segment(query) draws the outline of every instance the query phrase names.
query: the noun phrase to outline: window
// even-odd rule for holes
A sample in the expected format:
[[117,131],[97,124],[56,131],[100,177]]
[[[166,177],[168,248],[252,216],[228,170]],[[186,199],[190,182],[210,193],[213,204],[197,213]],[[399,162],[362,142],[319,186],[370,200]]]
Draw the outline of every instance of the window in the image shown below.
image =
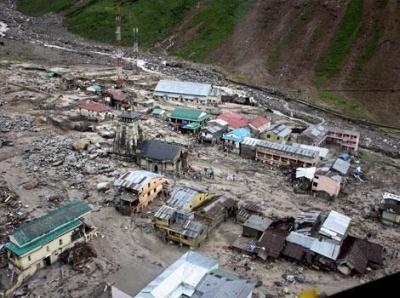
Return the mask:
[[28,256],[28,261],[31,261],[31,256]]
[[319,186],[318,185],[318,183],[314,182],[313,185],[315,187]]
[[63,243],[62,239],[59,239],[59,245],[62,245]]

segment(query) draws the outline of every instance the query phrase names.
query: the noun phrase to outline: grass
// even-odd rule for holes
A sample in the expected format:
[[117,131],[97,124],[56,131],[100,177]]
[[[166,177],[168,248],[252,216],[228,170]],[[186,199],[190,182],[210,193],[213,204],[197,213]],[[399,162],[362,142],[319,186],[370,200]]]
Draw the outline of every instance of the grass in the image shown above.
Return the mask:
[[356,71],[359,73],[363,70],[365,66],[371,59],[374,55],[377,48],[378,48],[379,42],[381,35],[381,33],[379,29],[376,25],[372,33],[368,35],[368,38],[366,44],[356,62]]
[[17,0],[17,6],[20,11],[27,15],[34,16],[40,16],[52,12],[59,12],[65,9],[71,5],[76,1],[73,0]]
[[[186,12],[192,8],[197,0],[138,0],[134,1],[124,0],[119,2],[119,10],[121,17],[122,43],[127,46],[131,46],[133,42],[132,27],[139,27],[139,45],[143,48],[148,48],[167,34],[171,28],[183,18]],[[67,16],[67,23],[70,30],[75,33],[85,38],[108,43],[115,43],[116,17],[117,13],[116,0],[100,0],[96,1],[92,1],[87,5],[75,12]]]
[[283,37],[278,44],[271,52],[267,59],[267,66],[270,68],[277,61],[278,61],[282,53],[283,52],[288,49],[290,45],[294,39],[296,35],[306,24],[309,20],[312,15],[313,11],[313,6],[299,16],[295,21],[293,25],[290,29]]
[[376,121],[376,117],[368,111],[364,109],[364,107],[353,100],[337,94],[331,91],[321,91],[320,93],[321,99],[325,102],[333,109],[343,113],[346,115],[359,119],[362,119],[370,121]]
[[326,80],[337,74],[346,58],[355,44],[361,33],[361,28],[363,9],[363,0],[350,0],[346,8],[346,10],[338,29],[332,42],[330,45],[325,57],[320,65],[317,69],[316,78],[316,82],[317,86],[321,86]]
[[196,62],[203,62],[212,50],[218,48],[229,36],[234,30],[236,26],[245,15],[254,3],[256,0],[206,0],[199,12],[194,16],[190,23],[186,26],[185,30],[194,30],[195,33],[192,39],[176,50],[174,54],[181,57],[189,59]]

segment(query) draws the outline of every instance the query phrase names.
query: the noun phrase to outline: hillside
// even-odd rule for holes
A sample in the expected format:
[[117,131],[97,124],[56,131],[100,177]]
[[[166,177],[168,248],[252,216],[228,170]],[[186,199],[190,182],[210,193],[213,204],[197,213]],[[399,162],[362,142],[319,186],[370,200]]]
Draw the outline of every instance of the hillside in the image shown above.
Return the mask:
[[271,0],[161,0],[157,1],[135,0],[115,1],[109,0],[70,1],[66,0],[19,0],[19,7],[25,14],[38,15],[52,11],[58,12],[63,11],[66,15],[66,23],[71,31],[87,38],[103,42],[114,42],[115,16],[118,10],[122,16],[124,45],[131,45],[131,27],[139,26],[141,48],[164,52],[190,60],[214,64],[222,67],[234,79],[253,84],[278,88],[290,95],[328,107],[348,115],[386,124],[400,126],[400,106],[398,102],[400,95],[400,3],[395,0],[347,0],[327,1],[299,0],[293,1]]

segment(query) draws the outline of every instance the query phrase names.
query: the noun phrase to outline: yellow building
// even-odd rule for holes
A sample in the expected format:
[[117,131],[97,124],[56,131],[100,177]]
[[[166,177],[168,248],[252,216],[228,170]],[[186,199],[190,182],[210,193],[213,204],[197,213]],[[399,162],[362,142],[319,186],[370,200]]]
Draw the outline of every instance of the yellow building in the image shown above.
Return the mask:
[[87,203],[79,200],[73,200],[57,209],[50,212],[46,215],[35,219],[23,225],[12,232],[9,236],[9,240],[4,247],[6,251],[9,266],[14,273],[8,283],[11,286],[6,289],[1,289],[0,297],[4,297],[8,295],[21,285],[24,280],[33,275],[36,271],[57,261],[61,253],[73,247],[78,243],[89,240],[94,233],[94,229],[83,222],[82,217],[89,213],[91,209]]
[[114,186],[124,188],[131,192],[131,195],[123,197],[117,205],[117,209],[124,214],[131,214],[131,212],[139,212],[144,208],[151,202],[161,193],[163,189],[163,184],[167,181],[164,177],[158,174],[146,171],[138,170],[140,171],[134,171],[128,172],[121,176],[114,182]]
[[211,193],[204,192],[193,188],[181,187],[177,187],[172,191],[170,198],[167,202],[167,206],[173,207],[179,210],[190,212],[199,207],[210,200],[215,197],[215,194]]
[[283,124],[277,124],[272,127],[272,128],[265,132],[261,134],[260,133],[260,138],[272,142],[276,143],[285,144],[288,140],[290,136],[291,132],[291,129],[287,127]]

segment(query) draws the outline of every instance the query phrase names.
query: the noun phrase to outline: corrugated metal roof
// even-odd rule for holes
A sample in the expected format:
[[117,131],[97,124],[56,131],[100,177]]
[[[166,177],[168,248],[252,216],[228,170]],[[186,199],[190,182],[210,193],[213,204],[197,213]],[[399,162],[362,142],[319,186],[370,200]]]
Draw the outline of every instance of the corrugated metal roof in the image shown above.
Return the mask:
[[225,112],[217,117],[217,119],[221,120],[226,121],[231,128],[236,129],[244,127],[247,125],[248,125],[249,121],[245,116],[234,112]]
[[251,215],[246,221],[243,225],[245,227],[251,228],[256,230],[259,231],[263,232],[272,224],[272,220],[256,215]]
[[291,232],[286,238],[286,241],[289,242],[296,244],[309,249],[316,240],[317,239],[300,233],[295,232]]
[[340,252],[340,246],[331,242],[325,241],[324,240],[320,241],[321,240],[316,239],[313,243],[310,248],[310,250],[320,255],[330,259],[335,260],[337,259]]
[[332,210],[324,222],[320,229],[320,234],[327,236],[335,240],[340,241],[342,240],[348,229],[351,221],[351,218],[345,215]]
[[239,142],[243,141],[243,139],[250,136],[251,134],[249,129],[247,128],[238,128],[240,129],[236,129],[228,133],[223,135],[223,139],[228,141]]
[[79,200],[73,200],[41,217],[36,218],[31,221],[24,224],[15,230],[10,234],[17,242],[18,246],[22,247],[52,232],[57,230],[87,214],[91,209],[86,202]]
[[304,144],[292,143],[292,146],[299,147],[303,149],[311,150],[314,151],[318,151],[321,158],[326,158],[329,152],[329,149],[321,147],[309,145]]
[[346,175],[349,170],[350,166],[350,163],[339,158],[338,157],[332,166],[332,169],[344,175]]
[[315,158],[319,153],[315,151],[304,149],[298,147],[270,142],[268,141],[260,140],[257,145],[257,146],[269,149],[275,151],[282,152],[286,154],[293,155],[304,156],[310,158]]
[[140,170],[136,171],[131,171],[124,174],[114,181],[114,186],[127,188],[138,191],[142,189],[145,185],[149,183],[154,179],[162,177],[161,175],[151,172]]
[[242,145],[246,145],[249,146],[254,147],[258,144],[260,140],[255,138],[247,137],[241,142]]
[[196,190],[191,188],[180,187],[176,187],[171,194],[170,198],[167,202],[168,205],[175,208],[180,209],[187,209],[188,205],[195,196],[199,194],[200,193]]
[[290,134],[292,130],[289,128],[285,126],[287,125],[281,124],[276,124],[269,130],[271,131],[278,136],[282,138],[286,137],[286,136],[290,135]]
[[208,114],[202,111],[202,110],[186,108],[181,108],[179,107],[174,109],[170,115],[170,118],[185,120],[196,121],[203,121],[203,120],[208,118]]
[[199,97],[208,97],[212,90],[212,85],[208,84],[189,82],[182,81],[164,80],[160,80],[155,89],[155,95],[159,97],[163,93],[182,95],[182,96],[187,95]]
[[191,297],[195,291],[195,289],[207,273],[218,268],[218,263],[211,259],[198,253],[190,251],[186,253],[170,266],[166,269],[155,279],[151,282],[137,295],[135,297],[141,298],[158,297],[180,297],[184,294]]
[[154,217],[158,219],[167,220],[171,219],[174,214],[176,211],[175,209],[167,205],[162,205],[155,214]]

